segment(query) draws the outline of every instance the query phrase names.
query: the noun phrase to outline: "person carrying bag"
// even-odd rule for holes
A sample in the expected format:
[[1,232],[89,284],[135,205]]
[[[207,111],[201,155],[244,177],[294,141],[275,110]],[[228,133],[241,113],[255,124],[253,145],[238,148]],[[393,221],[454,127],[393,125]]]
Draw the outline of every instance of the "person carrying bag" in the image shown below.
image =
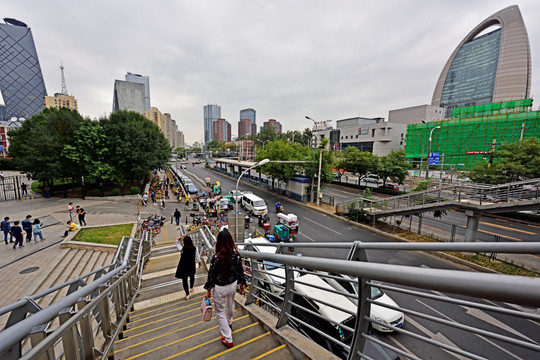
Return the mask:
[[207,281],[204,286],[207,291],[204,299],[209,299],[212,295],[211,289],[214,288],[214,304],[217,318],[221,334],[221,341],[228,349],[234,346],[232,335],[232,325],[234,309],[234,297],[236,293],[237,284],[239,284],[240,290],[244,290],[246,282],[241,261],[241,257],[231,235],[226,228],[218,233],[215,248],[215,253],[212,257],[209,271]]
[[[193,292],[194,282],[195,284],[196,262],[200,267],[201,263],[201,258],[198,249],[193,244],[193,242],[190,236],[182,236],[176,240],[176,246],[181,254],[175,275],[176,278],[182,279],[182,284],[186,295],[184,299],[189,300],[191,292]],[[188,277],[190,282],[188,287]],[[181,241],[183,238],[183,246]]]

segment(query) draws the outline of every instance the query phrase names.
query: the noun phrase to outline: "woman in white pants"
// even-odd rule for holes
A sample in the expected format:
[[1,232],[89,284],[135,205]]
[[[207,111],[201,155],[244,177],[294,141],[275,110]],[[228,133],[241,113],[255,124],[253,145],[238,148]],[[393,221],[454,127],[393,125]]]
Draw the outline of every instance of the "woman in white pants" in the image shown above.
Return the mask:
[[222,337],[221,341],[226,347],[230,348],[234,346],[232,335],[232,326],[234,307],[234,298],[238,284],[242,292],[246,283],[240,256],[231,235],[226,228],[219,233],[217,237],[215,253],[212,257],[207,281],[204,287],[207,291],[205,296],[207,299],[212,296],[211,289],[214,288],[214,302],[216,314]]

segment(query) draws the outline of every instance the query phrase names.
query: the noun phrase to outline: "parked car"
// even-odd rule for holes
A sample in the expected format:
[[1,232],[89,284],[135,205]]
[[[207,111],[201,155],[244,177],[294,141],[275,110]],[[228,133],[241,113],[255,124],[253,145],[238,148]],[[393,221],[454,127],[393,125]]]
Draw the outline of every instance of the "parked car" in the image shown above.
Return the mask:
[[372,174],[368,174],[360,179],[359,185],[363,186],[372,187],[378,187],[381,183],[382,185],[382,180],[376,175]]
[[[285,270],[283,266],[269,261],[263,261],[260,269],[259,276],[266,282],[260,286],[266,288],[274,294],[279,295],[283,295],[285,290]],[[273,246],[256,246],[259,244],[270,244],[271,242],[264,238],[261,237],[257,238],[249,238],[244,240],[244,243],[250,245],[240,245],[237,247],[241,250],[247,250],[265,253],[269,253],[273,254],[276,253],[277,248]]]
[[388,189],[390,189],[398,191],[399,190],[399,186],[395,184],[387,183],[378,187]]
[[197,194],[198,192],[198,190],[196,186],[192,184],[188,184],[187,186],[187,190],[189,194]]

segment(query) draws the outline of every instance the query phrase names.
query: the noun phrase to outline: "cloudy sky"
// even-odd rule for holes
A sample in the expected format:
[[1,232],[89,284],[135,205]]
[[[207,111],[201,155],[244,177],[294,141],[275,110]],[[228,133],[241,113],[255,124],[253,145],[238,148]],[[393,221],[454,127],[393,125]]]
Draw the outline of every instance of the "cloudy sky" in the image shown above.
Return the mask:
[[452,0],[389,0],[375,1],[355,0],[215,0],[202,1],[161,0],[157,1],[125,0],[70,0],[0,0],[0,18],[11,17],[27,23],[32,30],[49,95],[61,91],[60,62],[64,63],[68,92],[76,97],[82,114],[94,118],[111,112],[114,79],[123,80],[127,71],[150,76],[151,103],[161,111],[171,113],[190,144],[203,138],[203,106],[209,103],[221,105],[222,116],[232,124],[232,134],[236,136],[240,110],[249,107],[256,109],[258,126],[272,117],[281,122],[284,130],[301,130],[312,125],[305,114],[317,120],[339,119],[356,116],[387,118],[389,110],[430,103],[436,82],[447,59],[461,40],[485,18],[509,5],[519,5],[528,32],[531,49],[533,75],[531,93],[540,96],[540,0]]

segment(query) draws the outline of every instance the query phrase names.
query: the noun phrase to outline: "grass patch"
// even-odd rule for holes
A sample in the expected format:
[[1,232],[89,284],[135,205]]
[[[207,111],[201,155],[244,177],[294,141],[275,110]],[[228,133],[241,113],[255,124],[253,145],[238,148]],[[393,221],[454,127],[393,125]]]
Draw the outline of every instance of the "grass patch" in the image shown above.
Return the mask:
[[130,236],[133,224],[120,224],[122,225],[117,225],[100,227],[84,228],[79,231],[75,236],[72,241],[88,242],[100,244],[104,244],[119,245],[121,240],[123,236]]

